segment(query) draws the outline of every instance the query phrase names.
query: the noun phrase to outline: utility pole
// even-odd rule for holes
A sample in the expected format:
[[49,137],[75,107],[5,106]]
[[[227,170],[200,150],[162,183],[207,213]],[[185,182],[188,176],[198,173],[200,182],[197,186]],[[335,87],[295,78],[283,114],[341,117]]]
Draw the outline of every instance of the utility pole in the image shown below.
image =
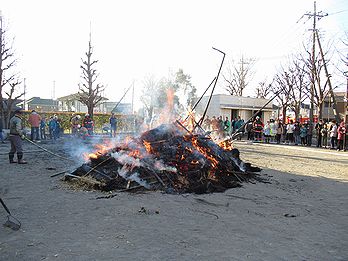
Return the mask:
[[324,55],[320,41],[318,33],[316,31],[316,35],[320,52],[322,59],[325,72],[327,78],[327,82],[329,86],[329,91],[331,95],[332,106],[334,115],[337,123],[341,122],[340,121],[340,118],[337,112],[337,106],[335,97],[332,86],[330,78],[331,78],[331,76],[328,72],[327,65],[325,60]]
[[316,7],[316,1],[314,1],[314,9],[313,13],[310,12],[303,15],[312,18],[313,16],[313,30],[312,28],[313,34],[312,38],[313,36],[312,42],[313,40],[312,53],[312,66],[311,71],[312,77],[311,81],[310,98],[310,113],[309,117],[311,122],[315,121],[314,120],[314,93],[316,77],[316,73],[315,56],[315,48],[316,28],[316,23],[317,19],[319,20],[323,17],[329,15],[326,13],[321,12],[323,11],[317,12]]
[[24,78],[23,83],[24,84],[23,89],[24,89],[23,92],[24,93],[23,98],[24,99],[23,104],[23,110],[26,110],[26,78]]
[[55,98],[55,79],[53,82],[52,90],[51,99],[54,100]]

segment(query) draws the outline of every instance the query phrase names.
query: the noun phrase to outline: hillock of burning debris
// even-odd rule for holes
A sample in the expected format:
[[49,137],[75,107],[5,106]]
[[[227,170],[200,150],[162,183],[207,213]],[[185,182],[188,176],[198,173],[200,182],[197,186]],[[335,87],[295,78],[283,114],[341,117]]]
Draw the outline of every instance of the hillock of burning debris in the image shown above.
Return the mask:
[[162,190],[169,193],[199,193],[222,192],[229,188],[241,186],[241,182],[249,182],[253,180],[261,180],[257,174],[260,169],[240,160],[238,150],[231,148],[230,142],[226,141],[220,144],[215,143],[210,137],[203,134],[194,134],[189,132],[177,123],[163,125],[143,133],[139,138],[133,138],[106,150],[100,150],[95,153],[89,154],[89,160],[65,178],[68,180],[88,178],[96,181],[92,186],[103,191],[113,191]]

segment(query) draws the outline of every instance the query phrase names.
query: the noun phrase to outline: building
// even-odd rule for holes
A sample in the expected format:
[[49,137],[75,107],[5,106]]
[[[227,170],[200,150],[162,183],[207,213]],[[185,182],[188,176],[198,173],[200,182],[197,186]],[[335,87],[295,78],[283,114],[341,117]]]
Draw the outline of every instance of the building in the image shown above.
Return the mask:
[[[235,96],[223,94],[217,94],[213,95],[209,106],[207,111],[207,115],[211,118],[214,116],[222,116],[224,120],[226,116],[230,119],[236,118],[239,116],[246,121],[252,117],[258,110],[265,106],[257,115],[261,117],[264,122],[268,120],[273,117],[273,106],[272,102],[268,99],[245,97],[239,96]],[[209,99],[209,96],[204,96],[196,108],[196,113],[202,115],[205,109]]]
[[[334,92],[337,108],[337,112],[340,118],[342,119],[346,118],[346,123],[347,121],[348,109],[347,105],[346,92]],[[324,119],[329,120],[335,119],[335,118],[332,106],[330,99],[331,99],[328,95],[324,100],[322,115],[323,120]]]
[[[88,109],[86,105],[85,105],[79,101],[79,95],[80,94],[77,93],[73,94],[57,98],[59,111],[78,112],[83,113],[87,113]],[[94,112],[106,113],[106,109],[104,105],[104,103],[108,100],[107,98],[103,98],[101,104],[94,108]]]
[[25,101],[22,101],[19,105],[29,111],[34,110],[38,112],[50,112],[57,111],[58,109],[58,101],[51,99],[43,99],[39,97],[33,97]]

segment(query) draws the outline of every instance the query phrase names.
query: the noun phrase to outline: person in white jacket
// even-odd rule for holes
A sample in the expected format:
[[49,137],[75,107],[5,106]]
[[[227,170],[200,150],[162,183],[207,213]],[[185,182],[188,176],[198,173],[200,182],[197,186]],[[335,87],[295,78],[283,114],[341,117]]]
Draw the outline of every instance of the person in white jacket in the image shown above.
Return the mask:
[[330,138],[330,142],[331,144],[330,149],[334,149],[337,142],[337,125],[335,120],[332,120],[332,124],[331,124],[329,132]]

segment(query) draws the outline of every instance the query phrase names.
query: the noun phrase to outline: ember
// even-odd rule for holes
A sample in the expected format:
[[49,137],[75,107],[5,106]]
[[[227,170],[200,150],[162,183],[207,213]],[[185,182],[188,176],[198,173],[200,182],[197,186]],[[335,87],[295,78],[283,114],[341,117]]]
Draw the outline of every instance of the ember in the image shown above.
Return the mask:
[[163,190],[169,193],[198,193],[221,192],[227,189],[240,186],[242,182],[247,182],[251,180],[261,180],[255,172],[259,173],[260,169],[240,160],[238,150],[232,148],[232,144],[228,142],[217,144],[211,138],[201,134],[192,134],[183,129],[180,124],[174,123],[159,126],[142,134],[139,138],[127,140],[127,142],[106,150],[104,146],[95,153],[89,154],[89,160],[75,171],[67,178],[89,176],[98,181],[94,188],[105,191],[120,190],[137,190],[141,189],[158,190]]

